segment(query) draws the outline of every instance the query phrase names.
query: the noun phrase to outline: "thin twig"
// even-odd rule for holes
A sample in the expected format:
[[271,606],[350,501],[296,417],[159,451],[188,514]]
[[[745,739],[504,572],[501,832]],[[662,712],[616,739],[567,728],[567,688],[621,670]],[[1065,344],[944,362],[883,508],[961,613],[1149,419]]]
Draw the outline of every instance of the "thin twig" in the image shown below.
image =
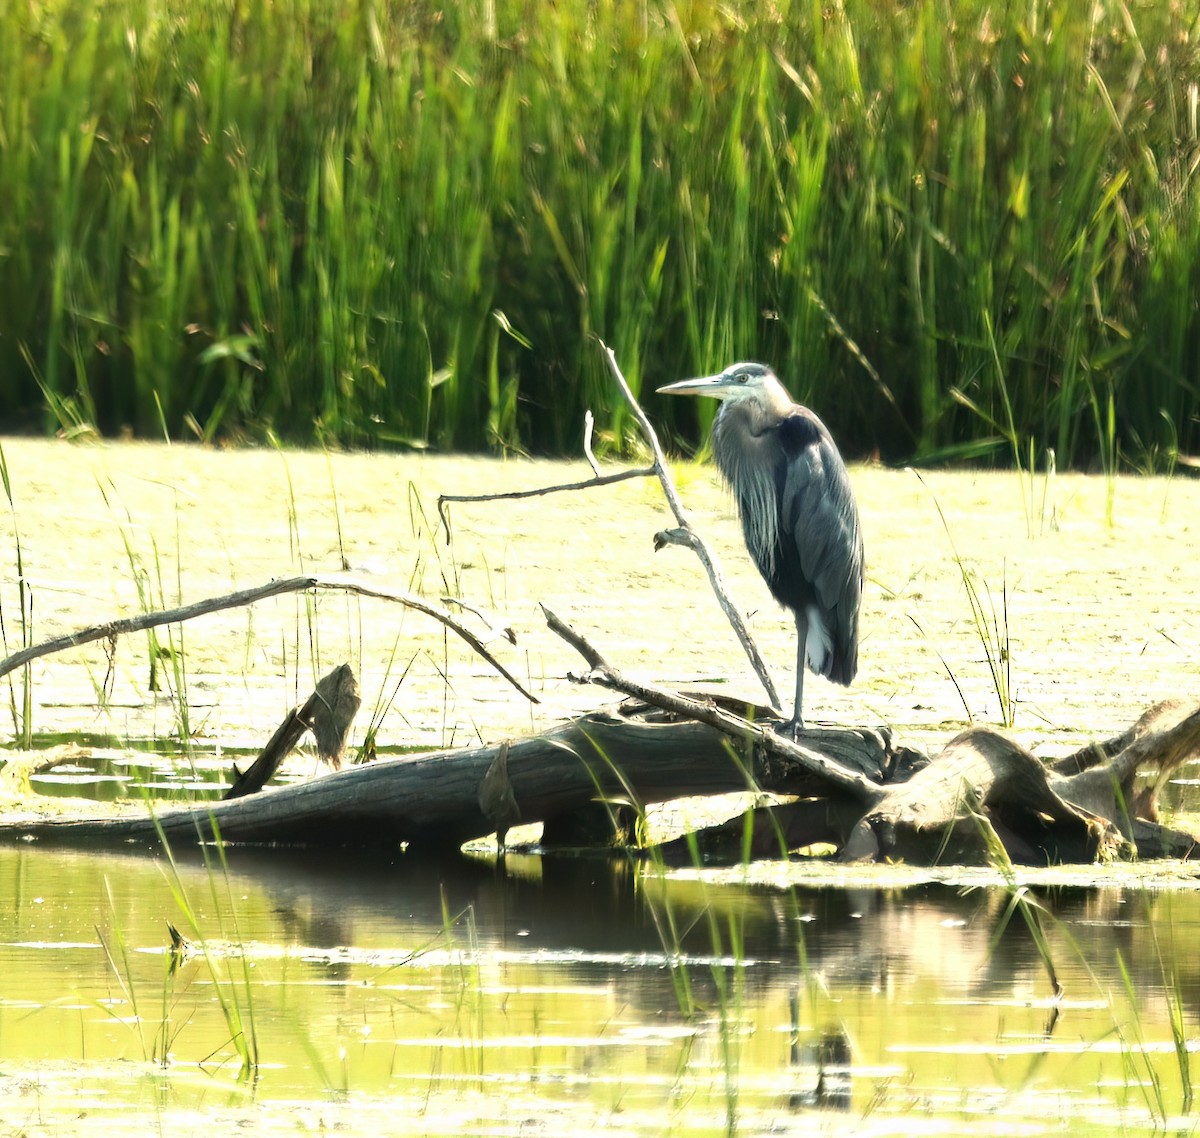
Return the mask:
[[406,592],[379,587],[351,577],[332,575],[328,576],[303,576],[275,580],[262,585],[172,609],[150,612],[93,626],[19,650],[0,662],[0,678],[35,659],[99,640],[112,640],[117,636],[193,619],[210,613],[242,607],[277,595],[312,590],[343,591],[400,604],[429,616],[455,633],[504,677],[512,686],[533,703],[540,702],[488,650],[478,637],[446,611]]
[[591,669],[606,669],[610,666],[586,639],[563,621],[542,602],[541,607],[547,622],[548,627],[578,651]]
[[[447,503],[458,502],[463,503],[521,499],[542,496],[558,492],[583,490],[612,484],[639,477],[653,477],[657,472],[653,467],[622,470],[608,474],[597,474],[592,478],[570,483],[512,491],[473,495],[461,495],[447,494],[439,495],[437,502],[438,513],[449,545],[450,539],[450,525],[444,508]],[[594,459],[589,459],[595,468]]]
[[678,693],[630,679],[604,661],[603,657],[585,637],[565,623],[543,604],[542,608],[549,628],[575,648],[589,666],[589,672],[580,679],[621,693],[662,709],[702,723],[736,740],[752,739],[755,744],[795,764],[862,802],[873,805],[881,799],[883,790],[868,779],[812,749],[727,711],[710,702],[697,700]]
[[514,646],[517,642],[515,633],[510,625],[499,627],[494,624],[482,609],[462,598],[445,595],[440,598],[443,604],[449,606],[456,606],[470,613],[478,618],[487,630],[489,640],[496,639],[504,639]]
[[654,460],[654,469],[679,528],[655,536],[656,549],[665,544],[685,544],[692,548],[704,567],[718,601],[766,692],[769,701],[773,708],[778,709],[780,701],[770,674],[737,608],[729,598],[715,553],[692,527],[669,472],[668,466],[654,429],[630,389],[618,365],[613,350],[601,341],[613,377],[629,405],[650,447]]

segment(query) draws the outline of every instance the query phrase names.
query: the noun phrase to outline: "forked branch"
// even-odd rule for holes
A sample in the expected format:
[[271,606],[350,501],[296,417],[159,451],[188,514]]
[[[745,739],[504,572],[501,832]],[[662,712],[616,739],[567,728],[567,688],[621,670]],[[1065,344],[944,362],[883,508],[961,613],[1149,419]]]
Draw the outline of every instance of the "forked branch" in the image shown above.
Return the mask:
[[717,599],[766,693],[772,709],[777,711],[780,705],[779,697],[769,671],[737,607],[729,597],[715,553],[692,526],[680,499],[655,431],[618,366],[614,351],[600,340],[613,379],[629,407],[652,453],[652,466],[602,474],[591,450],[592,417],[589,411],[586,416],[584,446],[585,455],[594,472],[594,477],[585,480],[523,490],[474,495],[439,495],[438,511],[449,542],[450,529],[445,509],[447,503],[513,500],[609,485],[637,477],[657,477],[676,523],[676,528],[659,531],[653,538],[656,551],[669,544],[681,545],[691,549],[701,561]]
[[542,604],[548,627],[575,648],[588,664],[589,671],[578,679],[582,682],[593,683],[642,701],[650,705],[711,727],[737,742],[749,742],[766,753],[776,755],[795,767],[800,768],[826,786],[863,804],[865,808],[873,805],[883,797],[883,790],[861,774],[805,746],[728,711],[711,701],[694,699],[682,694],[629,678],[604,660],[603,656],[577,631]]
[[655,431],[629,387],[617,363],[614,351],[601,341],[613,378],[629,405],[650,447],[654,460],[654,470],[658,477],[669,506],[677,522],[677,529],[658,532],[655,536],[655,549],[660,549],[666,544],[683,544],[692,549],[703,565],[718,601],[766,692],[772,707],[778,709],[780,701],[769,672],[737,606],[731,601],[725,586],[716,555],[692,526],[675,487]]

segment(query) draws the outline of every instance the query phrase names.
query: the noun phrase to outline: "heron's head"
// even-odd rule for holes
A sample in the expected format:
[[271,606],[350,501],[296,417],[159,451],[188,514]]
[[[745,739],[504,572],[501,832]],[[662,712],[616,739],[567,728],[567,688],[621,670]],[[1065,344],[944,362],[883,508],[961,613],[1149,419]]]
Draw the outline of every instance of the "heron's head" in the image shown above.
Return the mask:
[[758,362],[739,362],[731,365],[718,374],[676,382],[658,388],[658,393],[704,395],[731,402],[754,401],[771,408],[781,403],[790,407],[790,397],[770,367]]

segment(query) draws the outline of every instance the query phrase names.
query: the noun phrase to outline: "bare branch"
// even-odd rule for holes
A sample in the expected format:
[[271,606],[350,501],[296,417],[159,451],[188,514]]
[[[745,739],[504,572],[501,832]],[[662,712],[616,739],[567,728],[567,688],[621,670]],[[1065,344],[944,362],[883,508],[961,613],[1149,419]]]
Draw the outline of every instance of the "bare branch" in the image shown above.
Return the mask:
[[780,701],[770,674],[746,626],[739,610],[729,598],[715,553],[692,527],[669,472],[668,466],[654,429],[630,389],[618,365],[613,350],[601,341],[613,377],[628,403],[651,449],[654,459],[654,471],[658,476],[665,496],[678,525],[678,529],[660,532],[655,538],[655,548],[659,549],[664,544],[684,544],[693,549],[706,571],[717,599],[762,685],[773,708],[778,709]]
[[303,576],[275,580],[263,585],[204,600],[172,609],[150,612],[93,626],[19,650],[0,662],[0,678],[36,659],[99,640],[113,641],[117,636],[190,620],[210,613],[243,607],[277,595],[311,590],[342,591],[400,604],[429,616],[455,633],[483,658],[518,691],[533,703],[540,702],[488,650],[481,640],[448,612],[409,593],[376,586],[348,576],[333,575],[329,576]]
[[0,677],[38,658],[102,639],[114,642],[118,636],[191,619],[217,611],[245,606],[276,595],[312,587],[310,578],[276,579],[264,585],[205,600],[175,609],[146,613],[93,626],[19,650],[0,662]]
[[710,701],[702,701],[626,677],[618,670],[605,662],[603,656],[578,632],[542,605],[549,627],[577,650],[588,664],[590,671],[580,679],[633,697],[651,705],[706,725],[735,740],[749,740],[767,752],[777,755],[863,803],[873,805],[882,799],[884,792],[877,784],[814,750],[729,712]]
[[584,449],[585,455],[594,472],[594,477],[582,481],[524,490],[474,495],[441,494],[437,501],[438,512],[449,544],[451,532],[445,506],[453,502],[478,502],[525,499],[565,491],[574,491],[612,484],[636,477],[657,477],[679,528],[655,535],[655,550],[666,544],[686,545],[694,551],[704,567],[719,604],[761,683],[773,710],[779,710],[780,700],[769,671],[737,607],[729,597],[715,553],[692,527],[679,497],[655,431],[621,372],[612,349],[600,341],[613,377],[649,445],[654,460],[652,466],[602,474],[591,448],[594,420],[590,410],[585,415]]
[[618,483],[629,479],[654,476],[657,472],[655,467],[628,469],[600,475],[593,456],[588,457],[597,473],[593,478],[570,483],[512,491],[473,495],[459,495],[447,494],[439,495],[437,502],[438,514],[450,543],[450,527],[444,506],[455,501],[463,503],[522,499],[541,496],[559,492],[583,490]]

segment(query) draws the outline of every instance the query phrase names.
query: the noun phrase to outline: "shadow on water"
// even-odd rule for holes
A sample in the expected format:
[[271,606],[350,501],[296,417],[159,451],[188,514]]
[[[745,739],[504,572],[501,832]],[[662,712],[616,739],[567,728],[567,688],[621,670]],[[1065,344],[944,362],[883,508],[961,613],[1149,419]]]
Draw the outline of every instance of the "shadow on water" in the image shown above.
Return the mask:
[[[1027,926],[1020,919],[1004,920],[1010,898],[1002,891],[928,883],[904,888],[795,887],[785,890],[708,883],[701,878],[665,876],[626,858],[510,855],[503,864],[486,857],[463,856],[434,859],[243,849],[229,851],[229,869],[256,882],[270,897],[289,930],[300,939],[319,948],[355,943],[360,930],[415,924],[438,930],[449,913],[470,911],[481,948],[628,962],[649,955],[730,956],[771,985],[788,969],[820,971],[829,983],[884,987],[920,972],[982,1000],[1008,994],[1017,984],[1044,985],[1045,970]],[[1118,890],[1055,887],[1041,892],[1052,919],[1069,928],[1081,952],[1102,948],[1121,953],[1135,973],[1148,962],[1139,954],[1138,931],[1147,928],[1146,899]],[[674,935],[664,937],[662,913],[671,912]],[[1175,901],[1197,916],[1191,895]]]
[[[1045,971],[1028,929],[1019,919],[1004,920],[1009,901],[1005,891],[928,883],[906,887],[854,888],[797,885],[787,890],[707,882],[703,877],[663,875],[626,857],[574,857],[510,854],[504,862],[480,855],[432,856],[230,846],[224,858],[233,894],[260,899],[268,907],[253,916],[250,933],[318,949],[340,948],[391,935],[408,941],[415,932],[442,933],[448,920],[469,913],[478,948],[574,961],[602,960],[625,963],[649,956],[731,957],[771,985],[785,969],[820,972],[827,983],[885,988],[900,978],[926,973],[947,988],[982,999],[1003,995],[1024,982],[1038,987]],[[1200,924],[1200,900],[1194,893],[1172,894],[1059,886],[1040,890],[1041,902],[1056,923],[1070,929],[1074,947],[1085,957],[1101,949],[1121,954],[1137,980],[1144,965],[1161,980],[1158,965],[1141,954],[1141,938],[1159,907],[1171,908],[1170,926],[1156,930],[1169,941],[1182,926]],[[36,880],[52,896],[59,881],[86,911],[88,883],[118,879],[165,901],[163,860],[141,853],[56,851],[28,848],[0,849],[0,866],[18,864],[17,876]],[[212,852],[183,847],[173,853],[187,891],[202,898],[226,872]],[[663,913],[670,913],[672,934],[664,934]]]

